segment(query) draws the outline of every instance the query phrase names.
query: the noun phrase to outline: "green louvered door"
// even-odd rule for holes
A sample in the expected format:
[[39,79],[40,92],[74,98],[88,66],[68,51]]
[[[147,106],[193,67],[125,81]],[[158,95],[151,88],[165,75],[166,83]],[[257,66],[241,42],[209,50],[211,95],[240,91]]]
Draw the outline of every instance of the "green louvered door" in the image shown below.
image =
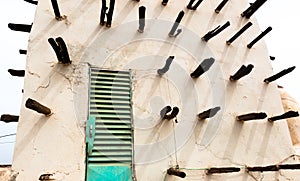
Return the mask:
[[94,126],[87,127],[95,134],[86,135],[92,137],[92,143],[87,144],[89,148],[86,150],[90,150],[87,154],[87,181],[101,180],[106,181],[121,181],[132,180],[133,139],[131,113],[131,75],[129,71],[114,71],[91,68],[90,73],[90,103],[89,112],[90,120],[95,120]]

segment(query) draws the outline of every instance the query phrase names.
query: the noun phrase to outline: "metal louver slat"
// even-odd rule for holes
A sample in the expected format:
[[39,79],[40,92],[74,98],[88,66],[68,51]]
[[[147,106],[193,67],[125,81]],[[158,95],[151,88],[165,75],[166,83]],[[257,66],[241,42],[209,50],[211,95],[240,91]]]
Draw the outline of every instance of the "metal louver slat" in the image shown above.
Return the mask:
[[108,124],[121,125],[119,124],[123,125],[121,124],[127,124],[131,126],[131,124],[130,120],[125,120],[119,121],[121,120],[115,120],[101,119],[101,122],[104,124]]
[[[121,149],[123,153],[123,151],[131,151],[132,149],[132,147],[128,145],[123,145],[121,146],[117,146],[119,147],[113,146],[109,146],[111,147],[105,146],[107,147],[99,146],[95,146],[93,150],[94,153],[106,151],[117,151],[122,152],[120,151]],[[93,156],[92,154],[91,156]]]
[[87,160],[88,165],[99,165],[104,166],[118,164],[127,165],[131,167],[133,154],[132,153],[133,145],[131,115],[131,76],[129,71],[114,71],[91,68],[90,81],[90,107],[89,112],[90,116],[95,117],[95,133],[92,151]]
[[130,79],[123,76],[122,77],[118,76],[114,76],[110,75],[109,76],[98,74],[100,75],[92,75],[91,78],[91,83],[94,84],[118,84],[129,85],[130,83]]
[[127,96],[125,95],[130,96],[130,95],[129,93],[125,91],[126,92],[111,90],[112,91],[102,90],[97,90],[93,89],[92,91],[91,89],[91,94],[100,95],[98,94],[103,95],[116,95]]
[[106,134],[102,134],[100,138],[95,137],[94,141],[95,139],[95,141],[105,139],[105,140],[116,139],[128,140],[132,140],[132,139],[131,135],[114,135],[112,136],[111,134],[107,135]]
[[131,135],[132,131],[130,130],[114,130],[110,129],[112,130],[104,129],[98,129],[95,134],[95,137],[99,138],[99,136],[100,138],[102,134],[111,134],[112,138],[114,135]]
[[91,97],[95,97],[100,98],[106,100],[128,100],[129,102],[130,98],[129,96],[119,95],[121,96],[113,95],[104,95],[98,94],[100,95],[96,94],[92,94]]
[[129,156],[132,156],[132,152],[130,151],[125,152],[127,151],[120,152],[116,151],[105,151],[107,152],[103,151],[99,152],[101,151],[98,152],[96,152],[95,151],[94,156],[99,156],[99,157],[103,156],[107,156],[108,155],[112,157],[117,156],[123,156],[121,157],[127,156],[125,157]]

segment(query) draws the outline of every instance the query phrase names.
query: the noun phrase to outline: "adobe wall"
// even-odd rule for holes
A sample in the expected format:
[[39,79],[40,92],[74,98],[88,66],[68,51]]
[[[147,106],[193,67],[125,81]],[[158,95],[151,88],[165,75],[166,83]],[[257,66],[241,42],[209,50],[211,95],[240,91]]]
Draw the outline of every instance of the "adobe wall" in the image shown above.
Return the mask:
[[[137,180],[181,180],[172,176],[166,176],[167,169],[178,164],[187,174],[186,180],[251,180],[260,179],[271,180],[291,178],[300,179],[296,171],[247,174],[244,165],[257,166],[275,164],[282,162],[296,162],[298,158],[293,159],[294,150],[286,121],[271,123],[266,119],[241,123],[234,118],[238,115],[253,112],[265,112],[270,116],[282,114],[283,109],[276,83],[264,84],[263,79],[273,74],[266,45],[262,40],[250,50],[245,46],[256,37],[261,31],[256,20],[251,18],[253,26],[235,42],[229,46],[224,43],[248,21],[239,15],[250,5],[245,1],[229,2],[218,15],[213,11],[220,2],[204,1],[196,11],[187,10],[185,1],[170,0],[167,6],[162,6],[160,1],[117,1],[113,17],[113,23],[110,29],[99,25],[100,1],[84,0],[60,0],[59,5],[61,14],[66,15],[66,19],[61,21],[55,20],[50,1],[39,1],[38,7],[29,41],[24,89],[23,104],[21,111],[13,162],[13,169],[20,173],[16,180],[37,180],[41,174],[49,173],[54,174],[56,180],[85,180],[85,123],[87,119],[88,101],[88,67],[91,66],[115,70],[131,70],[133,77],[132,83],[134,132],[135,136],[134,155]],[[46,39],[62,36],[67,44],[72,61],[71,65],[58,64],[55,54]],[[25,102],[29,97],[37,100],[52,109],[53,115],[46,117],[25,108]],[[192,79],[189,75],[204,59],[214,57],[216,62],[209,71],[198,79]],[[159,112],[166,105],[179,107],[178,124],[171,121],[160,121]],[[204,171],[207,167],[237,166],[243,169],[238,173],[207,176]],[[228,78],[242,66],[252,63],[255,69],[247,76],[236,82],[230,82]],[[205,33],[230,20],[231,26],[206,43],[200,39]],[[175,38],[167,36],[180,10],[186,13],[179,27],[184,31]],[[143,5],[147,8],[145,33],[138,33],[138,7]],[[198,120],[196,116],[200,112],[219,105],[222,109],[213,119]],[[167,73],[161,77],[157,75],[157,69],[161,68],[169,55],[174,55],[175,59]]]

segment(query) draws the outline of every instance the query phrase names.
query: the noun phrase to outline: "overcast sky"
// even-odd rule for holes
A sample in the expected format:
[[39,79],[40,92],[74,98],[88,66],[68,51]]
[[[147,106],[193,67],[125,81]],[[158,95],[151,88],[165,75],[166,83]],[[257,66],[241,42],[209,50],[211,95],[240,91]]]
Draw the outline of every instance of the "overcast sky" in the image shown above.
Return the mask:
[[[0,7],[0,31],[1,43],[2,41],[0,59],[0,82],[1,86],[0,93],[0,114],[12,114],[19,115],[19,112],[21,104],[23,83],[23,78],[13,77],[6,71],[9,69],[25,69],[26,57],[27,56],[18,54],[19,49],[26,49],[28,41],[29,33],[17,32],[12,31],[7,27],[8,23],[16,23],[31,24],[33,21],[36,5],[29,4],[22,0],[9,0],[2,3]],[[278,72],[283,69],[296,65],[300,65],[299,61],[300,44],[300,23],[298,14],[300,5],[300,1],[294,0],[286,0],[284,1],[275,0],[271,1],[267,1],[265,5],[259,9],[255,15],[259,22],[262,30],[266,29],[268,26],[272,26],[273,30],[264,38],[268,46],[270,55],[275,56],[276,60],[272,62],[274,69],[274,73]],[[12,163],[12,159],[15,136],[1,138],[2,135],[16,133],[17,124],[13,123],[7,124],[0,122],[0,164]],[[277,81],[277,83],[285,87],[288,92],[300,102],[300,87],[299,83],[300,73],[300,66],[295,69],[295,71]]]
[[[0,91],[0,114],[10,114],[19,115],[20,105],[21,105],[23,82],[24,79],[19,77],[13,77],[6,71],[9,69],[25,69],[26,57],[25,55],[21,55],[18,53],[19,49],[27,49],[29,35],[28,33],[11,31],[8,27],[8,23],[16,23],[31,24],[33,21],[36,6],[28,3],[22,0],[10,0],[1,3],[0,10],[0,34],[2,45],[1,43],[0,64],[0,82],[1,86]],[[12,159],[13,149],[15,138],[15,136],[9,136],[11,137],[0,138],[0,164],[11,163]],[[17,125],[18,124],[14,123],[6,124],[0,121],[0,137],[7,134],[16,133]]]

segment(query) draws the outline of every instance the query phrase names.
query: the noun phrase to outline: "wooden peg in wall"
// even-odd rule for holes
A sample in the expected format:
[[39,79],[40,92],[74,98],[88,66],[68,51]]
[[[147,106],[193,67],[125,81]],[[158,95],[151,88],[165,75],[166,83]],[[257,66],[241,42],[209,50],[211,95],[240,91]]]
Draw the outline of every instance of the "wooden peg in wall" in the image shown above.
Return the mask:
[[102,0],[102,7],[100,13],[100,24],[101,26],[105,25],[105,20],[106,12],[108,8],[106,5],[106,0]]
[[167,113],[168,113],[173,109],[169,106],[165,106],[160,112],[161,119],[165,119],[163,118],[165,117]]
[[279,165],[280,170],[281,169],[290,170],[300,169],[300,164],[281,164],[283,165]]
[[38,1],[30,0],[23,0],[26,2],[36,5],[38,4]]
[[55,52],[58,60],[60,63],[67,64],[71,64],[71,62],[68,51],[67,47],[64,41],[61,37],[59,37],[54,40],[53,38],[49,38],[48,41]]
[[285,69],[278,73],[272,76],[265,79],[264,82],[267,83],[267,84],[276,80],[293,71],[296,67],[294,66],[287,69]]
[[169,114],[164,114],[166,115],[162,118],[165,119],[170,120],[174,118],[178,115],[179,111],[179,108],[177,107],[173,107],[172,112]]
[[259,113],[252,113],[241,115],[240,115],[236,117],[237,121],[247,121],[261,119],[265,119],[267,116],[267,114],[263,112]]
[[25,107],[29,109],[33,110],[39,113],[43,114],[47,116],[50,116],[52,114],[51,109],[50,109],[47,107],[34,100],[30,98],[28,98],[25,104]]
[[198,113],[198,118],[202,120],[205,119],[214,117],[221,109],[219,106],[218,107],[212,108],[203,112],[199,114]]
[[107,17],[106,27],[111,27],[112,20],[114,9],[115,4],[115,0],[110,0],[110,5],[108,10]]
[[193,5],[195,1],[196,0],[190,0],[190,1],[187,6],[187,9],[194,10],[196,10],[202,2],[204,0],[199,0],[194,4],[196,5]]
[[145,6],[141,6],[140,8],[139,6],[139,25],[138,32],[142,33],[144,32],[145,24],[146,9],[146,8]]
[[168,175],[173,175],[181,178],[185,178],[186,177],[186,173],[179,170],[179,169],[171,167],[171,168],[168,169],[167,172]]
[[253,23],[249,22],[247,24],[243,26],[240,30],[227,41],[226,40],[227,45],[230,45],[232,43],[240,36],[249,28],[253,25],[251,24]]
[[162,3],[162,5],[166,6],[168,2],[168,0],[163,0]]
[[52,6],[54,11],[55,17],[55,19],[60,20],[62,19],[62,17],[60,13],[59,7],[57,1],[58,0],[51,0]]
[[49,173],[40,175],[39,180],[42,181],[55,180],[57,180],[53,178],[53,174],[47,174]]
[[220,168],[212,167],[206,170],[206,172],[207,175],[215,174],[226,173],[240,172],[240,168],[232,167],[226,167]]
[[289,111],[281,115],[272,117],[267,119],[269,120],[268,121],[274,122],[275,121],[285,119],[296,117],[299,117],[299,113],[296,111]]
[[253,47],[253,45],[254,45],[267,34],[272,30],[272,27],[269,27],[259,35],[251,42],[246,46],[249,48],[249,49]]
[[193,78],[197,78],[201,76],[203,74],[208,71],[215,61],[215,59],[213,58],[207,58],[209,59],[204,59],[202,63],[197,67],[195,71],[190,74],[191,77]]
[[19,54],[23,54],[26,55],[27,54],[27,50],[19,49]]
[[279,166],[277,165],[271,165],[269,166],[265,166],[259,167],[261,166],[253,167],[246,167],[246,171],[249,172],[259,172],[274,171],[279,171]]
[[245,17],[249,19],[267,0],[256,0],[255,2],[250,5],[250,7],[245,10],[241,15],[243,17]]
[[221,10],[226,4],[229,0],[222,0],[220,4],[219,4],[215,10],[215,13],[219,13]]
[[167,60],[166,61],[165,66],[162,68],[157,70],[157,73],[162,76],[164,74],[169,70],[171,64],[175,57],[176,56],[169,56]]
[[16,31],[26,32],[30,33],[32,27],[32,23],[31,25],[21,24],[19,24],[9,23],[8,26],[11,30]]
[[25,76],[25,70],[20,70],[8,69],[8,71],[12,76],[23,77]]
[[[112,20],[114,9],[115,4],[115,0],[110,0],[110,2],[109,9],[106,4],[106,0],[102,0],[102,5],[100,13],[100,24],[101,26],[105,25],[105,16],[107,20],[106,23],[106,27],[111,27]],[[108,10],[108,13],[105,12]]]
[[260,166],[252,167],[247,166],[246,169],[247,172],[273,172],[278,171],[283,169],[286,170],[291,170],[300,169],[300,164],[281,164],[279,165]]
[[4,123],[18,122],[19,118],[19,116],[12,115],[8,114],[3,114],[2,116],[1,114],[0,121],[6,122]]
[[[180,11],[180,12],[177,17],[174,24],[173,25],[169,33],[170,38],[171,37],[175,37],[175,33],[176,29],[178,31],[177,29],[185,13],[183,12],[185,11]],[[177,33],[176,37],[178,35]]]
[[230,22],[228,20],[224,25],[220,26],[220,25],[214,29],[210,31],[201,38],[202,40],[207,42],[209,40],[213,37],[215,36],[224,30],[228,27],[230,26]]
[[58,47],[59,46],[62,57],[62,61],[63,59],[62,63],[65,64],[71,64],[71,62],[68,51],[66,44],[62,38],[60,37],[59,37],[55,39],[57,43]]
[[244,65],[242,65],[242,66],[234,75],[230,76],[230,80],[232,81],[236,81],[243,77],[247,75],[251,72],[254,67],[252,64],[250,64],[246,66]]

